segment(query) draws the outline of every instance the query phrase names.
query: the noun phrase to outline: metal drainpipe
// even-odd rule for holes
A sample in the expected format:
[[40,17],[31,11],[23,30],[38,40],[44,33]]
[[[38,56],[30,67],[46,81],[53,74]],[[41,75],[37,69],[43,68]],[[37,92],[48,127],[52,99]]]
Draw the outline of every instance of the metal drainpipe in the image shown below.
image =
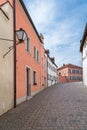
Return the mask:
[[48,86],[48,53],[47,55],[47,88]]
[[13,25],[14,35],[13,33],[14,37],[14,107],[16,107],[16,4],[15,0],[13,0]]

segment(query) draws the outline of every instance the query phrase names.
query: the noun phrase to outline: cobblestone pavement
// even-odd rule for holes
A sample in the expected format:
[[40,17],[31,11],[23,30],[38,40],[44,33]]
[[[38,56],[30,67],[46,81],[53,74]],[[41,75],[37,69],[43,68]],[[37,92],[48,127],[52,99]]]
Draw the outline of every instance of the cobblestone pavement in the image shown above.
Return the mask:
[[2,116],[0,118],[0,130],[87,130],[87,88],[83,87],[81,83],[69,83],[65,84],[61,84],[54,87],[51,87],[44,90],[38,94],[28,101],[25,102],[18,106],[14,109],[11,110]]

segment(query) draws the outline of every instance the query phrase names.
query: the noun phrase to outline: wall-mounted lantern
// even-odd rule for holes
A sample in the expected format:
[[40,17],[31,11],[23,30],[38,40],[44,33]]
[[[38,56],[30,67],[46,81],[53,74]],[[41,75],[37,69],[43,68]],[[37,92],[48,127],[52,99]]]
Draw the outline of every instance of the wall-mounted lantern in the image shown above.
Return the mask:
[[25,29],[24,31],[21,27],[20,29],[16,31],[16,33],[19,43],[25,42],[24,41],[27,37],[27,33],[25,31]]

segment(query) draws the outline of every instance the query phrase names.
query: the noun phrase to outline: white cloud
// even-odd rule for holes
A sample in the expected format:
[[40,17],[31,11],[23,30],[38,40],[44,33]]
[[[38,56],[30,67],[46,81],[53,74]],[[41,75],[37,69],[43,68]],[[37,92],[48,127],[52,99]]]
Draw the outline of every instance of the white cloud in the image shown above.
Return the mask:
[[55,8],[55,4],[54,0],[34,0],[32,3],[32,0],[29,4],[28,2],[28,8],[32,17],[33,20],[38,29],[42,30],[40,29],[47,26],[45,25],[48,25],[50,21],[51,22],[53,20],[54,16]]
[[59,1],[53,0],[30,0],[27,5],[28,9],[33,20],[39,32],[43,33],[45,38],[45,47],[50,49],[51,56],[55,56],[57,65],[61,65],[64,63],[72,63],[80,65],[81,63],[81,55],[79,51],[80,45],[79,41],[80,41],[82,34],[82,26],[84,26],[87,19],[85,18],[87,11],[87,4],[82,1],[84,3],[79,3],[75,0],[72,1],[68,0],[57,0]]

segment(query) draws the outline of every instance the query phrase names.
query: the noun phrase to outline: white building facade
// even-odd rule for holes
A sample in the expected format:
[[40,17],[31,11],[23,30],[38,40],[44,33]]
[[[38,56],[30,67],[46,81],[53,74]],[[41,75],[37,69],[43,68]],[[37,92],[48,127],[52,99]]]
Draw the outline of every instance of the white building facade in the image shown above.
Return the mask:
[[87,24],[86,24],[85,28],[82,39],[80,42],[81,43],[80,47],[80,51],[82,54],[82,58],[83,72],[83,84],[87,86]]
[[52,85],[53,85],[57,84],[58,80],[57,70],[57,66],[54,62],[54,58],[50,58],[48,55],[47,63],[48,61],[47,66],[48,72],[47,70],[48,74],[48,87]]

